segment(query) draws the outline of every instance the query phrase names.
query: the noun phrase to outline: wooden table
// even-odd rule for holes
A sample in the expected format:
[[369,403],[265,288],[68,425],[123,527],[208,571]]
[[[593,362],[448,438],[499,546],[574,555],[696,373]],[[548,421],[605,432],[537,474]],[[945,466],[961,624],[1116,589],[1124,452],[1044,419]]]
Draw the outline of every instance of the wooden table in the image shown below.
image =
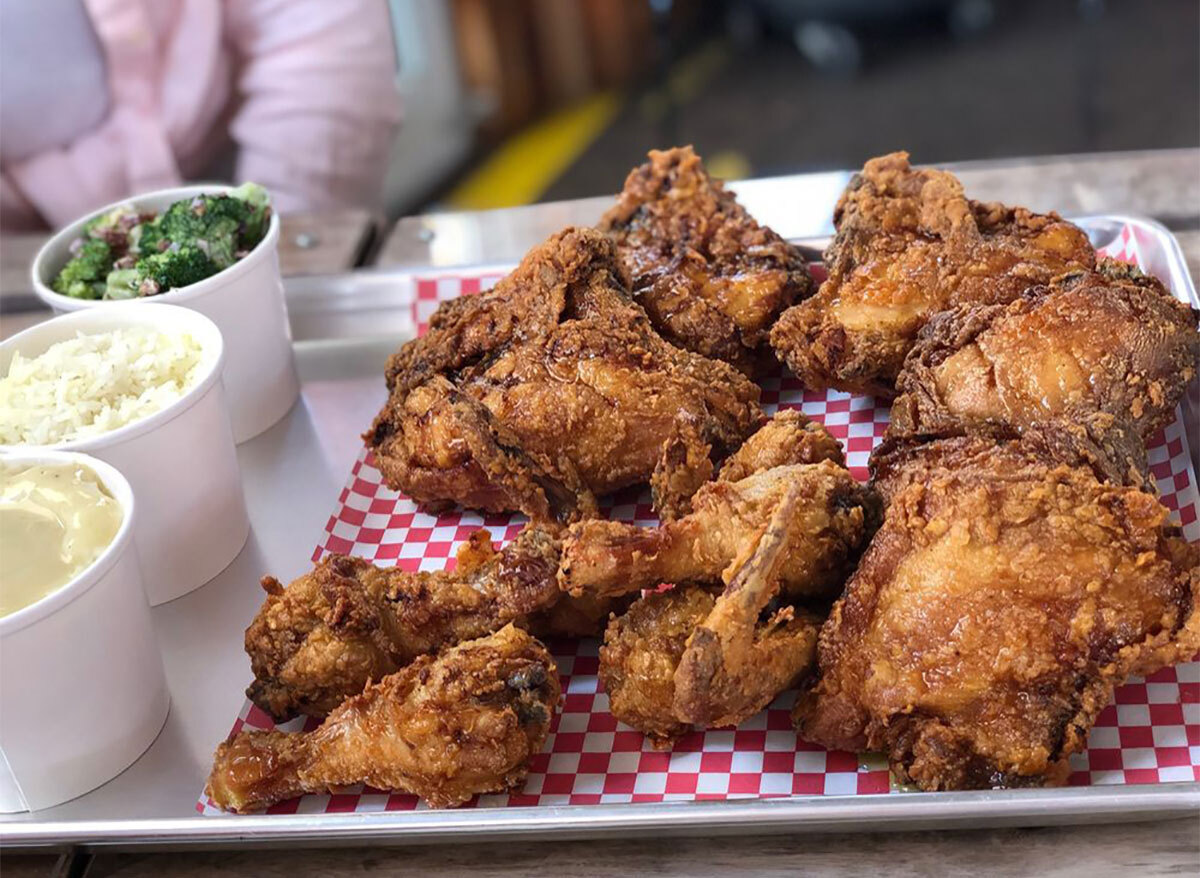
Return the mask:
[[[131,878],[167,874],[189,878],[204,876],[326,876],[367,872],[483,876],[580,874],[594,876],[634,874],[675,875],[750,872],[765,874],[829,874],[841,871],[894,874],[1047,875],[1086,874],[1093,877],[1200,873],[1200,818],[1115,825],[888,834],[693,838],[634,840],[534,842],[436,847],[138,854],[103,853],[71,859],[50,855],[5,856],[1,865],[5,878],[87,875],[91,878]],[[1144,214],[1159,219],[1177,233],[1195,277],[1200,276],[1200,149],[962,164],[955,167],[973,198],[1002,200],[1074,215],[1111,212]],[[566,223],[592,223],[609,200],[602,198],[478,213],[446,213],[401,219],[379,249],[379,265],[442,265],[508,262]],[[847,175],[822,174],[738,184],[735,188],[754,213],[789,237],[828,234],[828,211]],[[285,274],[340,270],[359,263],[371,220],[364,214],[287,221],[282,259]],[[313,235],[338,254],[326,263],[295,243],[301,231]],[[24,269],[3,265],[0,294]],[[7,262],[14,251],[0,245],[0,261]]]

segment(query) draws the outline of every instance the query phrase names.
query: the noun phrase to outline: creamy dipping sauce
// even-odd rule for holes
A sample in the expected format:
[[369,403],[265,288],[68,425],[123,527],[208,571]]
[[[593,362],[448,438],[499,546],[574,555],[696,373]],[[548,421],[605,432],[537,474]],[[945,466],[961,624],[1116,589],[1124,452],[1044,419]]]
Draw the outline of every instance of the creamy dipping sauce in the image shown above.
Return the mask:
[[15,613],[61,588],[94,562],[112,542],[124,518],[124,512],[93,471],[81,464],[31,465],[0,463],[0,618]]

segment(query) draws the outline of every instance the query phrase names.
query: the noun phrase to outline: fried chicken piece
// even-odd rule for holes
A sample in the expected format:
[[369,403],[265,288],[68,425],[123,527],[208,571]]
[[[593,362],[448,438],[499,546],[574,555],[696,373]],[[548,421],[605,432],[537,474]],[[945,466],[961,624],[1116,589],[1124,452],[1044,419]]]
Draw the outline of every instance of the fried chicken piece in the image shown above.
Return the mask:
[[441,305],[426,335],[406,344],[388,363],[389,399],[366,438],[389,485],[426,504],[457,503],[494,512],[518,510],[539,521],[594,516],[596,496],[649,480],[668,440],[679,435],[679,422],[690,421],[699,440],[721,452],[737,446],[762,418],[758,387],[729,366],[674,347],[657,335],[645,314],[622,287],[612,242],[594,230],[566,229],[530,252],[514,272],[487,292]]
[[330,555],[286,588],[269,576],[262,582],[269,595],[245,634],[245,646],[255,678],[246,694],[256,705],[280,722],[298,714],[325,715],[349,696],[361,692],[368,681],[396,671],[419,656],[452,644],[478,637],[548,609],[562,599],[555,580],[561,550],[557,536],[544,529],[528,525],[511,543],[496,552],[486,531],[478,530],[460,549],[454,571],[416,572],[377,567],[365,559]]
[[[744,444],[723,462],[718,477],[718,481],[738,481],[751,475],[778,466],[831,460],[839,466],[845,467],[845,458],[839,443],[820,423],[809,419],[798,410],[786,409],[778,412],[746,440]],[[708,459],[707,447],[696,441],[667,442],[660,463],[651,482],[653,505],[662,522],[678,520],[692,511],[692,498],[698,489],[711,478],[713,466],[703,462]]]
[[760,624],[760,616],[780,590],[781,581],[791,562],[798,532],[804,540],[808,524],[802,510],[809,497],[809,484],[794,480],[773,513],[752,554],[736,570],[710,612],[689,639],[674,676],[674,712],[681,720],[701,726],[734,726],[761,710],[813,665],[820,619],[787,606],[778,609]]
[[991,304],[1010,302],[1031,286],[1046,282],[1068,270],[1093,268],[1096,256],[1084,232],[1055,214],[1039,215],[1022,208],[967,200],[958,179],[944,171],[911,168],[904,152],[872,159],[855,175],[836,207],[834,217],[837,234],[824,255],[829,274],[817,294],[784,312],[771,331],[771,345],[809,389],[831,388],[890,397],[903,362],[924,323],[936,312],[966,303]]
[[575,596],[560,592],[558,598],[547,608],[518,621],[519,626],[530,632],[534,636],[543,640],[566,639],[577,639],[603,636],[607,623],[612,615],[624,612],[633,599],[633,595],[602,597],[587,594]]
[[723,463],[717,480],[736,482],[753,474],[779,466],[794,464],[813,464],[827,459],[840,467],[845,467],[845,457],[840,444],[819,422],[811,420],[796,409],[784,409],[779,411]]
[[402,491],[433,513],[456,505],[489,511],[520,510],[536,521],[558,521],[578,514],[595,515],[596,501],[568,460],[558,468],[548,458],[525,451],[518,436],[477,400],[459,391],[447,378],[437,374],[408,392],[395,391],[378,418],[368,441],[379,443],[374,446],[376,462],[389,486]]
[[530,759],[542,749],[561,693],[556,664],[543,646],[522,630],[510,625],[491,635],[455,646],[436,656],[423,656],[342,703],[313,732],[240,731],[218,747],[206,791],[219,808],[240,812],[253,811],[305,793],[330,791],[339,786],[364,783],[378,789],[417,794],[435,808],[459,805],[477,794],[515,789],[525,781]]
[[561,589],[574,594],[616,595],[632,592],[664,583],[729,581],[739,561],[756,546],[764,528],[791,488],[798,485],[802,493],[781,576],[784,593],[790,597],[825,594],[839,586],[869,537],[875,505],[873,495],[842,468],[827,460],[814,464],[776,467],[735,482],[718,481],[705,484],[695,495],[692,514],[652,529],[618,522],[594,520],[572,524],[566,537],[558,576]]
[[1196,311],[1172,296],[1159,281],[1117,261],[1103,260],[1096,271],[1077,271],[1061,276],[1047,286],[1036,286],[1008,305],[961,306],[931,318],[908,357],[897,384],[901,393],[892,409],[889,436],[927,437],[972,433],[1013,435],[1036,423],[1057,418],[1081,423],[1098,411],[1127,424],[1144,439],[1169,422],[1187,385],[1195,377],[1200,345]]
[[[1145,443],[1128,425],[1105,413],[1094,413],[1078,422],[1062,419],[1031,423],[1019,436],[1021,447],[1045,462],[1090,470],[1099,481],[1134,487],[1152,494],[1157,493],[1156,483],[1149,471]],[[963,435],[926,443],[923,438],[887,436],[873,451],[870,458],[871,486],[876,490],[884,504],[909,483],[911,474],[921,475],[921,470],[907,467],[917,453],[929,466],[945,454],[956,458],[968,449],[971,453],[990,457],[997,445],[1009,446],[1018,440],[1016,436],[1006,439],[999,436]]]
[[705,442],[693,423],[685,420],[678,423],[676,434],[668,438],[661,449],[660,458],[650,480],[652,503],[654,509],[661,521],[672,521],[685,515],[691,510],[691,499],[698,489],[712,478],[714,471],[711,446]]
[[886,751],[897,776],[926,790],[1027,786],[1064,783],[1070,755],[1083,749],[1093,721],[1128,674],[1145,674],[1191,657],[1200,647],[1200,619],[1194,604],[1200,585],[1200,550],[1181,539],[1156,497],[1133,488],[1099,482],[1091,471],[1046,461],[1024,442],[998,443],[968,436],[912,449],[880,529],[819,636],[820,682],[797,703],[794,716],[802,738],[831,748]]
[[794,515],[804,487],[797,481],[773,515],[752,553],[740,566],[721,595],[694,584],[677,586],[668,591],[646,594],[610,623],[600,655],[600,680],[609,697],[611,713],[618,719],[646,734],[656,748],[668,747],[693,726],[734,726],[758,712],[813,665],[819,619],[784,606],[760,622],[760,615],[777,592],[790,541],[788,529],[800,521]]
[[769,228],[759,225],[720,183],[711,179],[691,146],[649,153],[649,161],[631,171],[615,204],[605,214],[597,227],[614,239],[629,279],[629,286],[659,332],[672,344],[730,363],[750,375],[765,359],[767,335],[773,322],[784,309],[813,292],[813,285],[802,253]]
[[612,618],[604,635],[604,642],[599,652],[599,680],[609,699],[609,710],[615,718],[645,735],[656,749],[667,749],[691,729],[691,724],[680,719],[675,712],[675,674],[690,637],[712,611],[716,598],[711,588],[682,584],[667,591],[648,593],[634,601],[626,612]]

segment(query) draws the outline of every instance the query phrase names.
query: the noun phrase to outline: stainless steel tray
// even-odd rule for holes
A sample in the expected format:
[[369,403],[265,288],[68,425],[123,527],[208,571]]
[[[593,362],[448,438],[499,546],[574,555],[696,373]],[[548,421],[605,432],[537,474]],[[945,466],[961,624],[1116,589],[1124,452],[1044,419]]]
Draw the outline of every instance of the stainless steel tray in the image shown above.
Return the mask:
[[[321,815],[199,816],[194,808],[216,744],[224,738],[243,701],[243,690],[250,677],[241,634],[263,600],[257,579],[268,572],[286,581],[304,571],[360,446],[359,438],[385,397],[381,371],[387,355],[414,332],[409,316],[414,274],[503,272],[507,265],[453,269],[373,271],[289,281],[288,293],[303,398],[280,424],[238,449],[253,529],[247,547],[223,573],[198,591],[154,610],[173,700],[168,723],[151,749],[123,775],[77,800],[37,813],[0,816],[0,844],[7,848],[30,846],[142,847],[277,846],[484,840],[492,838],[837,831],[1146,820],[1200,810],[1200,783],[866,796],[799,796],[775,799]],[[1200,308],[1178,244],[1162,225],[1135,217],[1105,216],[1077,219],[1101,247],[1130,222],[1146,235],[1148,267]],[[1195,436],[1200,402],[1194,381],[1184,406],[1190,435]],[[819,251],[825,239],[805,239],[796,242]]]

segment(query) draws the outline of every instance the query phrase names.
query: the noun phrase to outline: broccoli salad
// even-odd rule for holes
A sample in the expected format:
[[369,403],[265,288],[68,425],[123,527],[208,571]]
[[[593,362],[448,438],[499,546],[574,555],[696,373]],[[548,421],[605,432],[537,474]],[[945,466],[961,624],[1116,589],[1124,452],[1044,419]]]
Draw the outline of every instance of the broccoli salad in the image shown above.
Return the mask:
[[161,214],[140,211],[132,205],[124,205],[91,220],[71,246],[72,258],[61,270],[51,285],[56,292],[75,298],[117,300],[151,296],[200,281],[221,271],[248,254],[266,234],[271,213],[267,191],[255,183],[246,183],[224,194],[199,196],[174,202]]

